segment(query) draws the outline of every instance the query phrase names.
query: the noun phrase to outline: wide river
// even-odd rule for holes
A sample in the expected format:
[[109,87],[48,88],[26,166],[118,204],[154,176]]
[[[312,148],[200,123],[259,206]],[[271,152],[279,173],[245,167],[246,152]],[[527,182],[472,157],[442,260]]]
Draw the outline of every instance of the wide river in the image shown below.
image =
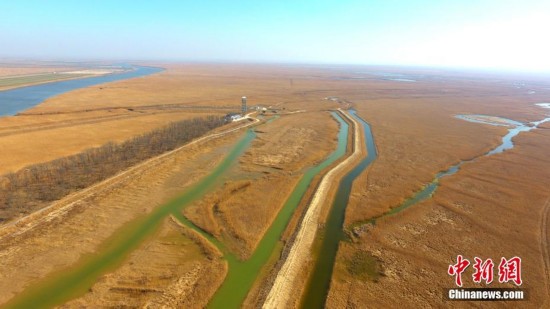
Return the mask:
[[155,67],[139,66],[131,66],[129,71],[121,73],[104,75],[100,76],[54,82],[17,88],[9,90],[0,91],[0,116],[8,116],[13,115],[37,105],[49,98],[69,91],[105,83],[144,76],[163,71],[164,69]]

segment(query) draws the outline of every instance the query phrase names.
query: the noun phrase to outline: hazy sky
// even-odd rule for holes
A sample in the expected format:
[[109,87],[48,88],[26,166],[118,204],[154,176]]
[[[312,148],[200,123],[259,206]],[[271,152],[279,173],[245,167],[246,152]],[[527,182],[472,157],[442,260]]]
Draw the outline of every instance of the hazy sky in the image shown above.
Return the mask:
[[550,0],[458,0],[454,1],[436,0],[338,0],[294,1],[290,0],[268,1],[238,1],[195,0],[166,1],[160,0],[134,1],[116,0],[62,1],[0,0],[0,57],[22,57],[68,59],[121,59],[225,61],[385,64],[438,65],[550,71]]

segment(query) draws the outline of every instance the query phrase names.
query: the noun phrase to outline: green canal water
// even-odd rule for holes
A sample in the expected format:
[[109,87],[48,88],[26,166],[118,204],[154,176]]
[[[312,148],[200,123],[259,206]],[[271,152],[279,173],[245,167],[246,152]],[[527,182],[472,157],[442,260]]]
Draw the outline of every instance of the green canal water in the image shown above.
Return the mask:
[[315,176],[344,155],[347,147],[348,124],[336,113],[332,111],[332,116],[340,123],[337,149],[321,163],[308,169],[304,174],[249,260],[241,261],[218,240],[196,226],[181,214],[185,207],[203,196],[214,188],[236,160],[248,147],[256,135],[253,130],[248,130],[245,136],[234,147],[228,155],[214,171],[175,199],[157,209],[150,214],[131,223],[119,230],[114,237],[110,239],[100,252],[83,258],[78,264],[32,286],[4,306],[4,308],[51,308],[83,295],[90,289],[100,276],[119,267],[132,251],[137,249],[141,243],[154,233],[167,216],[172,215],[182,223],[200,233],[221,250],[229,266],[228,273],[223,283],[207,306],[211,308],[239,308],[264,266],[273,255],[281,252],[282,248],[280,238],[297,207]]
[[[367,145],[367,149],[372,149],[368,157],[349,173],[341,182],[330,213],[324,233],[324,237],[321,243],[321,247],[312,276],[309,280],[308,285],[304,299],[302,303],[302,308],[324,308],[330,284],[339,241],[345,239],[346,235],[342,229],[344,220],[345,210],[349,197],[352,182],[376,157],[376,150],[370,128],[366,122],[360,118],[353,112],[353,116],[364,124]],[[516,127],[509,129],[509,133],[502,138],[502,144],[490,151],[484,154],[469,160],[465,160],[451,166],[447,170],[437,173],[433,181],[417,192],[411,197],[398,206],[379,216],[354,224],[353,226],[361,225],[367,223],[375,224],[378,219],[398,213],[431,197],[437,189],[441,178],[452,175],[458,172],[463,164],[477,160],[480,157],[493,155],[504,151],[513,147],[512,138],[521,132],[528,131],[537,127],[539,124],[550,120],[550,118],[546,118],[540,121],[532,123],[534,126],[527,126],[515,121],[507,119],[509,123],[515,124]]]
[[241,261],[231,254],[225,255],[229,265],[228,273],[222,285],[215,294],[208,305],[209,308],[240,308],[240,307],[261,271],[263,266],[265,265],[273,254],[280,253],[283,247],[280,241],[280,237],[285,229],[293,214],[315,176],[337,160],[345,155],[347,145],[348,125],[336,112],[332,112],[333,117],[339,122],[340,126],[337,149],[332,153],[321,163],[308,169],[304,174],[278,214],[276,218],[258,245],[252,256],[247,261]]
[[444,177],[455,174],[459,169],[462,164],[467,162],[471,162],[471,160],[466,161],[462,161],[459,163],[450,167],[447,171],[439,172],[433,180],[419,191],[399,205],[378,216],[370,218],[370,219],[357,222],[351,225],[350,230],[354,228],[365,224],[369,224],[376,225],[377,220],[382,218],[396,214],[427,199],[431,198],[437,189],[439,185],[439,180]]
[[129,254],[136,249],[149,236],[153,234],[162,221],[171,214],[178,215],[185,206],[198,199],[215,187],[220,178],[232,165],[236,160],[248,147],[256,135],[250,128],[246,134],[232,149],[224,160],[217,166],[213,172],[205,177],[181,195],[168,203],[158,208],[144,218],[139,219],[124,227],[111,238],[100,252],[86,257],[75,267],[63,271],[31,287],[3,307],[7,308],[49,308],[62,304],[87,292],[101,275],[120,266]]
[[369,124],[357,115],[355,111],[351,110],[350,113],[357,121],[363,124],[364,133],[368,155],[357,165],[350,172],[344,176],[339,184],[325,227],[318,254],[313,271],[308,283],[302,304],[302,308],[324,308],[330,284],[339,243],[341,240],[345,239],[345,234],[343,230],[343,224],[345,216],[345,210],[347,206],[352,187],[353,181],[377,158],[377,153],[372,134]]

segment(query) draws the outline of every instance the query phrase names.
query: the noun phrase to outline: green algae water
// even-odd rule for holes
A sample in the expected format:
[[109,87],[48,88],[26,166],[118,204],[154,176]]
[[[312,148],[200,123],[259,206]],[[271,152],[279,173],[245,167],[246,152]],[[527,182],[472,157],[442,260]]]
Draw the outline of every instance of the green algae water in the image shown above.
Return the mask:
[[[346,177],[340,184],[324,234],[327,235],[322,242],[319,257],[315,266],[313,274],[308,283],[308,286],[302,304],[302,308],[324,308],[330,284],[339,241],[345,237],[342,227],[345,213],[345,207],[349,198],[349,192],[351,189],[351,182],[355,177],[350,181]],[[532,122],[530,126],[505,118],[500,118],[516,127],[509,129],[509,133],[502,138],[502,144],[488,152],[472,159],[461,161],[444,171],[437,173],[432,182],[431,182],[400,205],[379,216],[354,224],[354,226],[361,225],[367,223],[375,224],[377,219],[396,214],[433,196],[439,185],[439,180],[444,177],[452,175],[458,172],[463,164],[470,162],[474,162],[477,158],[497,154],[514,147],[511,139],[521,132],[529,131],[536,128],[542,123],[550,121],[549,117],[536,122]],[[372,149],[374,156],[371,160],[367,159],[355,168],[349,175],[353,174],[355,170],[364,170],[376,157],[376,150],[373,138],[367,123],[352,112],[357,119],[362,122],[365,127],[365,134],[367,145],[367,149]],[[489,123],[468,118],[464,115],[459,115],[455,117],[469,121],[478,122],[495,125],[494,123]],[[364,162],[366,164],[362,169],[361,166]],[[348,182],[349,186],[343,183]]]
[[439,186],[439,180],[443,177],[455,174],[463,163],[469,161],[461,161],[460,163],[452,166],[447,170],[442,172],[438,173],[433,181],[424,187],[423,189],[416,193],[410,198],[397,207],[393,208],[389,211],[378,217],[376,217],[370,220],[371,223],[375,224],[376,220],[382,217],[392,215],[400,212],[418,203],[431,197]]
[[282,250],[282,246],[279,240],[293,214],[308,188],[314,177],[320,172],[334,162],[345,155],[347,145],[348,125],[336,112],[332,112],[333,117],[340,123],[340,129],[338,135],[338,145],[336,150],[332,153],[321,163],[308,169],[304,174],[278,214],[276,218],[258,245],[252,256],[247,261],[241,261],[231,254],[225,255],[229,265],[228,273],[223,283],[213,297],[208,305],[209,308],[239,308],[242,304],[248,293],[261,271],[263,266],[268,262],[275,250]]
[[377,154],[373,136],[369,125],[364,120],[357,116],[355,111],[350,110],[350,114],[359,122],[363,124],[364,133],[368,155],[343,178],[339,184],[324,230],[324,236],[321,242],[318,256],[310,279],[309,279],[302,305],[303,308],[324,308],[326,299],[330,285],[334,264],[340,240],[344,240],[345,234],[342,229],[345,216],[345,212],[349,199],[353,182],[376,158]]
[[87,292],[102,274],[115,269],[122,264],[128,255],[134,250],[149,236],[154,233],[162,221],[171,214],[178,215],[185,206],[198,199],[213,188],[219,179],[232,165],[250,144],[256,135],[250,128],[246,134],[232,149],[224,160],[211,173],[187,190],[180,196],[156,209],[146,216],[128,224],[116,233],[99,252],[86,257],[76,266],[55,274],[49,278],[32,286],[4,306],[4,308],[50,308],[62,304]]
[[337,149],[320,164],[310,168],[305,172],[274,221],[258,245],[251,258],[245,261],[241,261],[234,255],[218,240],[196,226],[182,215],[183,208],[203,196],[214,187],[219,179],[230,167],[249,145],[256,135],[252,130],[248,130],[246,135],[232,150],[220,165],[210,174],[180,196],[157,209],[146,217],[138,220],[121,229],[100,254],[95,254],[87,258],[76,267],[63,272],[33,286],[8,303],[4,308],[50,308],[64,303],[86,293],[102,274],[115,269],[122,264],[127,256],[134,250],[148,237],[153,234],[164,218],[171,215],[185,225],[200,233],[214,245],[222,251],[229,267],[228,273],[222,285],[209,303],[208,308],[239,308],[264,266],[273,254],[282,250],[282,246],[279,240],[295,210],[303,197],[314,177],[320,172],[346,154],[348,125],[336,112],[332,112],[333,117],[339,122],[340,126]]

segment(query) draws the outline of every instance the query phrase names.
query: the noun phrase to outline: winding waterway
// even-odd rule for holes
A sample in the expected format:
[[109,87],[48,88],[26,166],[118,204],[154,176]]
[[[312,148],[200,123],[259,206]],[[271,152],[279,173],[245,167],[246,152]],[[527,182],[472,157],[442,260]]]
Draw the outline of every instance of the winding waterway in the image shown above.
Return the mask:
[[184,207],[203,196],[215,187],[221,176],[226,173],[239,156],[248,148],[251,142],[256,136],[251,128],[246,134],[232,149],[224,160],[210,174],[203,178],[180,196],[156,209],[151,213],[121,228],[111,239],[105,248],[89,257],[85,258],[75,266],[36,284],[32,286],[5,305],[5,308],[49,308],[62,304],[87,292],[102,274],[115,269],[120,266],[131,252],[137,249],[142,242],[157,229],[160,224],[167,216],[172,215],[178,216]]
[[367,156],[349,172],[344,176],[340,182],[324,229],[318,256],[315,263],[311,277],[309,280],[302,305],[303,308],[322,308],[324,307],[330,284],[339,243],[345,236],[343,229],[343,225],[346,209],[354,180],[377,158],[377,153],[372,134],[369,124],[356,114],[355,110],[350,110],[350,114],[359,122],[362,123],[367,151]]
[[182,223],[200,233],[221,250],[229,266],[228,273],[223,283],[209,303],[209,308],[236,308],[240,306],[265,265],[274,254],[280,254],[282,247],[280,238],[297,207],[315,176],[344,155],[347,147],[348,124],[336,113],[332,112],[333,117],[339,122],[338,144],[337,149],[333,152],[321,163],[308,169],[304,174],[285,203],[272,224],[258,245],[252,256],[247,261],[241,261],[219,241],[199,228],[182,215],[182,210],[214,188],[220,179],[237,159],[248,147],[256,135],[253,130],[248,130],[245,137],[238,142],[219,166],[211,173],[174,200],[156,209],[151,213],[121,228],[101,251],[84,259],[74,266],[35,284],[8,303],[4,308],[33,308],[38,305],[42,308],[53,307],[85,294],[93,285],[101,275],[120,266],[131,252],[137,249],[142,242],[157,229],[160,224],[167,216],[172,215]]
[[321,163],[308,169],[304,174],[285,203],[272,224],[258,245],[251,257],[245,261],[238,260],[234,255],[226,252],[226,256],[229,266],[229,271],[222,285],[211,300],[208,306],[210,308],[239,308],[243,302],[263,267],[268,261],[272,255],[280,253],[282,249],[280,238],[300,202],[304,196],[314,177],[341,157],[345,155],[347,145],[348,125],[336,112],[332,112],[333,117],[339,122],[340,126],[337,149],[333,152]]
[[[368,124],[353,112],[354,117],[363,123],[364,131],[368,151],[368,156],[341,180],[328,218],[315,265],[311,277],[308,282],[302,304],[302,308],[324,308],[328,293],[339,242],[345,238],[346,234],[343,230],[343,224],[345,216],[345,209],[348,203],[353,181],[356,177],[362,173],[377,156],[374,140]],[[437,174],[433,181],[413,196],[397,207],[378,217],[372,218],[369,222],[375,224],[377,218],[397,213],[432,196],[439,184],[439,179],[457,172],[464,163],[473,161],[480,157],[493,155],[513,148],[513,138],[522,132],[527,132],[536,128],[541,124],[550,121],[550,117],[527,124],[500,117],[491,117],[496,121],[492,121],[482,118],[490,116],[478,115],[458,115],[457,118],[474,122],[493,125],[509,126],[508,132],[502,139],[502,143],[498,146],[486,153],[470,160],[462,161],[446,170]],[[547,109],[548,105],[538,104]],[[478,120],[475,116],[481,116]]]
[[163,71],[164,69],[155,67],[139,66],[130,66],[131,70],[126,71],[122,73],[110,74],[99,76],[53,82],[42,84],[17,88],[9,90],[0,91],[0,116],[5,116],[14,115],[29,108],[33,107],[41,103],[45,100],[56,95],[81,88],[87,87],[109,82],[117,81],[144,76]]
[[[496,154],[501,153],[514,147],[513,138],[522,132],[527,132],[537,128],[541,124],[550,121],[550,116],[539,121],[532,122],[528,124],[505,118],[485,115],[457,115],[456,118],[471,122],[496,126],[504,126],[508,127],[508,133],[502,139],[501,144],[486,153],[469,160],[465,160],[453,165],[445,171],[439,172],[431,182],[400,205],[377,217],[369,219],[369,222],[375,224],[377,219],[390,215],[395,214],[420,202],[431,197],[437,189],[439,185],[439,180],[444,177],[454,174],[458,171],[463,164],[474,161],[481,157],[490,156]],[[363,224],[364,222],[358,223]]]

